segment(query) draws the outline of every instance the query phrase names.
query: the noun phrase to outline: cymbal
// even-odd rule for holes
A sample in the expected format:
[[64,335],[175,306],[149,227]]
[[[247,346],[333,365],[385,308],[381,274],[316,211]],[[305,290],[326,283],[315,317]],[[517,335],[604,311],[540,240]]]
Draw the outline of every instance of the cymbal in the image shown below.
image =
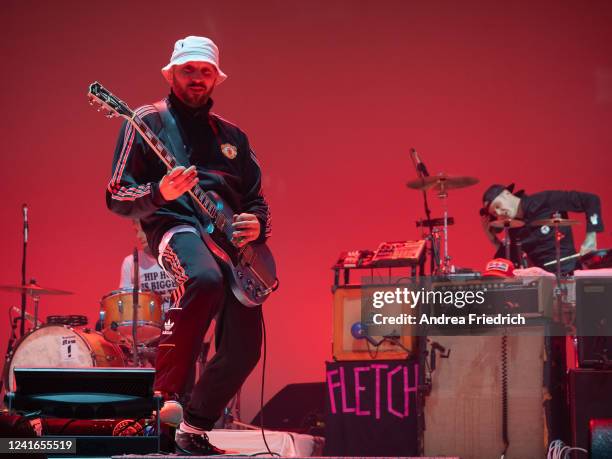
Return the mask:
[[462,188],[472,186],[479,182],[478,178],[466,176],[450,176],[444,173],[441,173],[437,175],[417,179],[407,182],[406,187],[417,190],[422,190],[426,191],[430,189],[434,189],[438,191],[443,190]]
[[523,227],[525,225],[525,221],[514,219],[498,219],[490,222],[489,225],[490,228],[503,229],[507,227],[511,229]]
[[48,295],[71,295],[74,293],[72,292],[58,289],[44,288],[34,283],[31,283],[23,285],[8,285],[0,286],[0,290],[8,291],[23,292],[31,296]]
[[556,226],[563,227],[572,226],[580,224],[580,221],[574,219],[556,218],[551,218],[549,219],[542,219],[531,222],[530,226]]

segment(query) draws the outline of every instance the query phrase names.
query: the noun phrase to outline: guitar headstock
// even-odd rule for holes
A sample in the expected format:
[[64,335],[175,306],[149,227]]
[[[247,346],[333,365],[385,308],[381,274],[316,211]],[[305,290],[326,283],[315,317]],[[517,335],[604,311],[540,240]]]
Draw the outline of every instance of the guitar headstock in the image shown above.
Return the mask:
[[106,117],[111,118],[121,116],[129,118],[132,117],[133,113],[131,109],[122,101],[105,88],[99,82],[94,82],[89,87],[88,97],[89,99],[90,105],[98,107],[98,111],[103,111]]

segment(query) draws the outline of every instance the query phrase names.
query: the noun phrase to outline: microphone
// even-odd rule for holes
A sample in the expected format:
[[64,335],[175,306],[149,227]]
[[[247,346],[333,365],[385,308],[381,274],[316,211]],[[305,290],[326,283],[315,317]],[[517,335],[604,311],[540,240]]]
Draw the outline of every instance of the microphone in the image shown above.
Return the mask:
[[23,212],[24,230],[24,242],[28,243],[28,209],[27,204],[23,204],[22,207]]
[[374,346],[379,346],[382,342],[378,342],[371,337],[367,332],[365,325],[361,322],[357,322],[352,325],[351,330],[351,334],[353,338],[358,340],[365,339]]
[[411,158],[419,176],[427,177],[430,175],[425,165],[421,160],[415,148],[411,148],[410,150],[410,154]]

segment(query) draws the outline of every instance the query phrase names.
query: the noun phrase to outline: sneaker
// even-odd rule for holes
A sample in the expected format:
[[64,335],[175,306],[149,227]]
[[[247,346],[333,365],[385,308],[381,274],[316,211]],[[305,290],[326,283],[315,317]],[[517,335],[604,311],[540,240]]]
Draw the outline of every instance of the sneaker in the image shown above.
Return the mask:
[[205,456],[212,455],[218,455],[225,454],[225,451],[216,447],[210,443],[208,437],[205,433],[201,434],[195,434],[184,432],[177,430],[175,437],[175,445],[176,451],[189,455],[201,455]]

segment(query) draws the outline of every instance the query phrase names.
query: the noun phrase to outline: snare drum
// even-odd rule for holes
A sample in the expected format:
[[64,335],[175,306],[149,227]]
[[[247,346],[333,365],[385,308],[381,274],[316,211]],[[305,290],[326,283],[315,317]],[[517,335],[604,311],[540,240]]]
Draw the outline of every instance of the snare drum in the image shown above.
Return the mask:
[[55,324],[47,324],[31,332],[20,339],[6,361],[3,382],[7,390],[15,390],[13,372],[13,368],[69,368],[100,367],[120,367],[125,366],[122,351],[118,346],[105,340],[102,334],[88,329],[75,329],[68,326]]
[[[100,301],[100,318],[104,332],[104,336],[109,340],[116,343],[131,343],[133,316],[133,292],[129,290],[115,290],[104,296]],[[159,295],[150,291],[140,291],[138,295],[138,302],[137,339],[139,343],[147,343],[159,337],[162,326],[162,301]]]

